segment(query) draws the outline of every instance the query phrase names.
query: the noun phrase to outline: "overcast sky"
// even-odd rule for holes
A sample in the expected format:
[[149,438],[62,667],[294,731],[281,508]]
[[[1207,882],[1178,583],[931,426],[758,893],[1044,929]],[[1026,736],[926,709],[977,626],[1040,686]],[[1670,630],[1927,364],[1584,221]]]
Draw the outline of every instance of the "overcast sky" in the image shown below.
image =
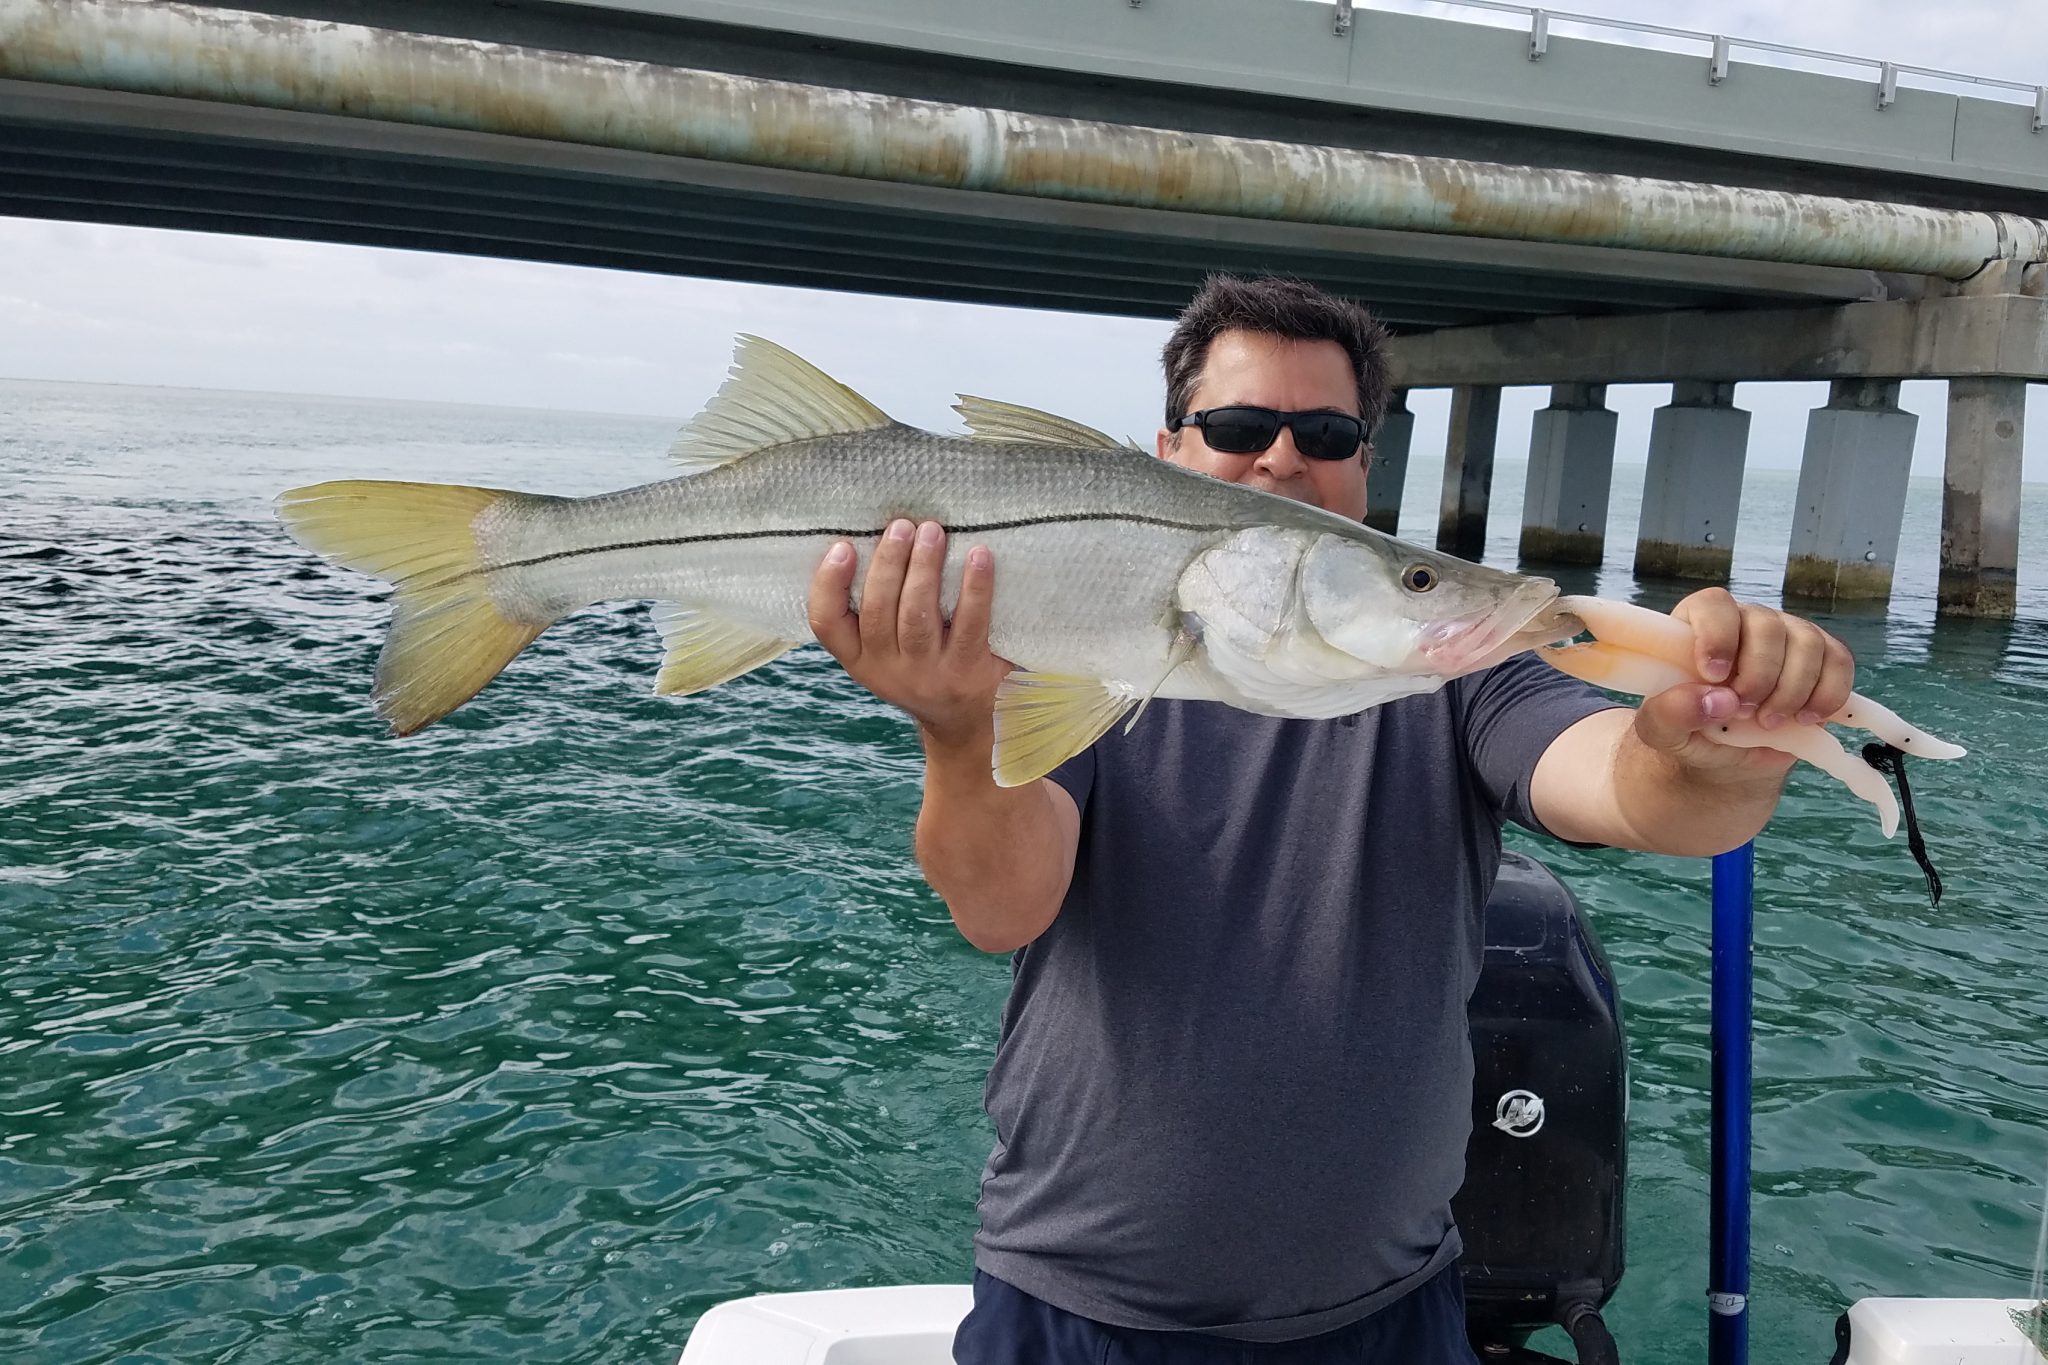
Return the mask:
[[[791,346],[908,422],[951,428],[950,397],[958,389],[1042,406],[1142,440],[1155,425],[1163,323],[859,296],[496,260],[209,235],[0,218],[0,376],[358,395],[689,416],[722,378],[735,331],[758,331]],[[1789,8],[1745,0],[1612,0],[1587,6],[1637,19],[2031,82],[2048,79],[2048,0],[1814,0]],[[1739,401],[1755,413],[1750,461],[1757,466],[1796,467],[1807,409],[1826,398],[1823,386],[1744,384]],[[1944,422],[1940,385],[1908,384],[1904,403],[1921,414],[1915,472],[1940,473]],[[1667,388],[1614,389],[1609,402],[1623,414],[1619,460],[1640,462],[1650,414]],[[1523,454],[1529,411],[1546,400],[1538,390],[1516,390],[1503,402],[1502,455]],[[2027,442],[2027,479],[2048,481],[2048,407],[2036,385]],[[1446,403],[1440,393],[1417,395],[1417,454],[1440,452]]]

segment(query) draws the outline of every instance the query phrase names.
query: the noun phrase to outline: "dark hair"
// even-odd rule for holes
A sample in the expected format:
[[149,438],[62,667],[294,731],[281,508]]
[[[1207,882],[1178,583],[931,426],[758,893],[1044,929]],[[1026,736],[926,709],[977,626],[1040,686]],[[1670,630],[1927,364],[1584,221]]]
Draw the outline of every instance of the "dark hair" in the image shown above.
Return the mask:
[[1186,414],[1204,369],[1212,341],[1227,331],[1240,330],[1300,341],[1334,341],[1346,351],[1356,376],[1358,408],[1370,438],[1380,425],[1389,397],[1386,329],[1361,305],[1326,292],[1297,278],[1270,276],[1247,279],[1219,274],[1210,276],[1179,317],[1162,355],[1166,376],[1166,422],[1169,428]]

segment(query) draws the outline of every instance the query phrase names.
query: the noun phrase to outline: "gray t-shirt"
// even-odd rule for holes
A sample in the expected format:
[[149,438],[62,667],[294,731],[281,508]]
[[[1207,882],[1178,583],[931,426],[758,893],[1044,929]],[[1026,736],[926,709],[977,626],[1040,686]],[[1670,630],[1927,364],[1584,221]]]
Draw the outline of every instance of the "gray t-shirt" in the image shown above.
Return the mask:
[[1473,1081],[1466,1008],[1483,960],[1483,908],[1497,871],[1503,819],[1540,829],[1528,801],[1534,764],[1557,733],[1613,702],[1525,654],[1437,691],[1331,721],[1278,720],[1204,702],[1155,702],[1128,737],[1120,726],[1053,775],[1082,810],[1075,878],[1057,919],[1013,958],[1013,985],[984,1099],[998,1138],[983,1178],[975,1262],[984,1271],[1054,1305],[1115,1326],[1209,1332],[1252,1341],[1289,1340],[1340,1328],[1393,1301],[1454,1260],[1460,1248],[1449,1205],[1462,1180]]

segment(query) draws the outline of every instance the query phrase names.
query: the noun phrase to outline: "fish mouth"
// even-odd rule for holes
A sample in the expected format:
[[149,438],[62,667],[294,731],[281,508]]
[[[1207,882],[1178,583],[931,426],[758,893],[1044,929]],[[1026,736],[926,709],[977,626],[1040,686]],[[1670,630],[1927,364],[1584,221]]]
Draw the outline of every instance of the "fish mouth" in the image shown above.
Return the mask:
[[1491,610],[1431,623],[1421,631],[1418,652],[1430,669],[1449,679],[1487,668],[1525,650],[1570,639],[1585,630],[1583,624],[1568,610],[1560,606],[1558,585],[1547,579],[1530,579]]

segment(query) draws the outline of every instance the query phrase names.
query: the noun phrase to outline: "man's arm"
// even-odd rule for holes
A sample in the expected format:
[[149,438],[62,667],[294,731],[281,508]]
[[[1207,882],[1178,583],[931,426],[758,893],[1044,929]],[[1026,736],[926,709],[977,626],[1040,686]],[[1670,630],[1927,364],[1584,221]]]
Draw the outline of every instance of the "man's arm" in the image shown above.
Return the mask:
[[1731,717],[1753,715],[1766,730],[1818,720],[1842,708],[1853,688],[1854,661],[1846,647],[1811,623],[1764,606],[1740,604],[1719,588],[1694,593],[1671,612],[1695,629],[1697,670],[1710,682],[1673,687],[1632,711],[1615,709],[1590,716],[1567,728],[1545,751],[1532,778],[1530,800],[1538,817],[1558,838],[1685,856],[1710,856],[1738,846],[1761,830],[1775,808],[1793,758],[1776,750],[1736,748],[1708,741],[1700,732]]
[[952,624],[943,620],[939,592],[945,556],[945,533],[936,523],[895,522],[886,532],[869,565],[859,614],[847,607],[856,564],[850,544],[835,545],[815,573],[809,595],[809,624],[820,642],[859,683],[916,719],[925,753],[925,785],[914,845],[927,882],[945,901],[961,934],[985,952],[1010,952],[1036,938],[1055,919],[1071,879],[1079,840],[1079,809],[1067,791],[1045,778],[1015,789],[996,786],[991,769],[994,694],[1011,665],[990,653],[988,639],[994,575],[991,552],[979,545],[969,551]]
[[984,952],[1008,953],[1030,942],[1051,925],[1064,899],[1077,857],[1080,817],[1075,800],[1064,788],[1044,777],[1022,787],[1002,789],[994,783],[990,768],[992,732],[960,750],[939,746],[925,730],[926,782],[916,830],[916,854],[927,881],[945,901],[961,934]]

